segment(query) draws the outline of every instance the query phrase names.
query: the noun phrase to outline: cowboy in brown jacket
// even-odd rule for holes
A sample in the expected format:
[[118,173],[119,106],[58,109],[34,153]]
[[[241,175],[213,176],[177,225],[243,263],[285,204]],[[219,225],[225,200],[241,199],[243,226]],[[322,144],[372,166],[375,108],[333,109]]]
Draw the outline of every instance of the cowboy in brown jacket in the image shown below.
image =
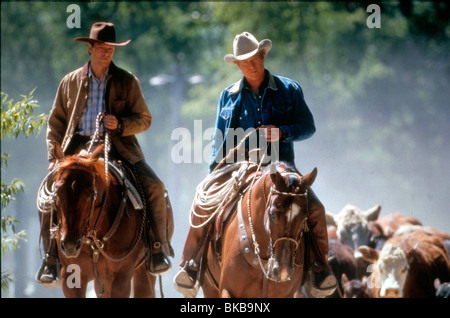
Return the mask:
[[[48,121],[47,136],[49,171],[53,169],[55,163],[54,152],[54,142],[58,143],[66,155],[78,153],[90,140],[96,128],[96,117],[99,112],[103,113],[103,126],[110,131],[111,145],[110,158],[120,160],[134,170],[142,185],[145,193],[147,212],[154,223],[153,229],[156,241],[151,248],[152,256],[148,258],[147,269],[153,274],[163,274],[170,270],[171,264],[166,254],[173,256],[173,251],[167,238],[167,206],[164,184],[146,162],[142,151],[135,135],[146,131],[151,123],[152,117],[144,99],[138,79],[132,74],[116,66],[112,61],[115,47],[127,45],[130,41],[116,42],[115,28],[112,23],[97,22],[93,24],[89,38],[75,38],[76,42],[87,42],[91,59],[84,66],[66,75],[60,83]],[[37,274],[37,281],[44,285],[50,285],[57,281],[58,266],[56,241],[50,238],[48,217],[41,215],[41,232],[45,254],[43,263]]]

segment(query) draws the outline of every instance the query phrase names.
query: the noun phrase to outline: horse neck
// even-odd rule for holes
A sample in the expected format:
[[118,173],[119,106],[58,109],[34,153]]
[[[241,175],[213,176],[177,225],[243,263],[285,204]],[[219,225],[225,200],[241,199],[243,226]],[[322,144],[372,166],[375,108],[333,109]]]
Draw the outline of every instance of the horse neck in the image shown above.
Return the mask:
[[264,233],[264,235],[258,235],[258,243],[268,244],[269,240],[269,236],[265,234],[266,232],[265,224],[266,212],[267,203],[269,199],[270,187],[272,183],[268,175],[262,175],[255,183],[251,189],[247,192],[247,196],[244,197],[244,203],[246,206],[245,211],[247,211],[247,215],[244,215],[244,218],[248,218],[248,210],[250,207],[250,212],[251,220],[254,230],[260,233]]
[[[103,214],[102,225],[109,226],[114,220],[116,215],[119,208],[121,196],[121,192],[118,185],[114,183],[110,182],[106,186],[105,192],[106,198],[105,196],[105,201],[102,213]],[[111,174],[110,176],[109,175],[111,181]]]
[[97,196],[96,203],[99,207],[95,209],[94,213],[92,214],[89,222],[91,227],[95,226],[95,229],[101,232],[107,231],[110,226],[114,220],[119,205],[120,197],[120,192],[117,185],[112,178],[114,178],[109,173],[109,183],[104,176],[96,176],[96,182],[95,180],[98,195]]

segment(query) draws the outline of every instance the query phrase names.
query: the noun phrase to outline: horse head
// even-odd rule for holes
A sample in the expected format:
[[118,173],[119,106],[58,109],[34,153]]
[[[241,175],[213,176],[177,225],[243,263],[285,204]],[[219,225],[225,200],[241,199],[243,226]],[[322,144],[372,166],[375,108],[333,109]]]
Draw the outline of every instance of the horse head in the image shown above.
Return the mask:
[[54,183],[55,187],[57,213],[60,233],[60,247],[65,257],[70,258],[75,258],[79,255],[86,232],[91,222],[95,221],[96,215],[95,211],[99,209],[106,188],[104,181],[105,176],[104,169],[104,164],[98,160],[103,149],[103,145],[98,146],[92,154],[84,155],[80,154],[72,156],[64,156],[59,146],[57,145],[54,152],[58,161],[58,170],[56,174]]
[[269,234],[271,243],[269,247],[272,251],[269,261],[269,278],[275,281],[280,282],[289,280],[294,271],[296,253],[299,249],[299,245],[302,244],[302,237],[306,224],[308,212],[307,197],[307,192],[313,183],[317,175],[317,170],[315,167],[313,171],[305,176],[301,176],[295,169],[287,169],[281,173],[278,171],[270,171],[271,185],[269,199],[267,203],[265,224],[266,230]]

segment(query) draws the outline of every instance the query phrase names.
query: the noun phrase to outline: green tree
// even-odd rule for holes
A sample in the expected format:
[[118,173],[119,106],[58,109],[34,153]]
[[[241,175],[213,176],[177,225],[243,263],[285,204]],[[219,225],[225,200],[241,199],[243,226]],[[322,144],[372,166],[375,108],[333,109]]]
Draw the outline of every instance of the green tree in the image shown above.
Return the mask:
[[[35,108],[39,107],[37,103],[33,98],[34,89],[28,96],[22,95],[22,100],[16,102],[12,99],[8,99],[8,95],[1,91],[1,141],[5,137],[17,139],[21,134],[27,137],[37,132],[39,132],[46,122],[46,115],[43,114],[35,116],[34,113]],[[2,211],[1,226],[1,253],[2,257],[9,250],[14,252],[20,240],[25,240],[26,233],[24,230],[16,231],[16,225],[20,221],[9,215],[3,215],[3,212],[11,201],[14,200],[19,191],[24,191],[24,184],[20,179],[16,178],[7,183],[2,180],[1,185],[1,207]],[[6,289],[12,280],[11,275],[6,271],[2,271],[1,276],[1,288]],[[7,167],[8,161],[10,155],[6,153],[1,153],[1,169],[3,173]]]

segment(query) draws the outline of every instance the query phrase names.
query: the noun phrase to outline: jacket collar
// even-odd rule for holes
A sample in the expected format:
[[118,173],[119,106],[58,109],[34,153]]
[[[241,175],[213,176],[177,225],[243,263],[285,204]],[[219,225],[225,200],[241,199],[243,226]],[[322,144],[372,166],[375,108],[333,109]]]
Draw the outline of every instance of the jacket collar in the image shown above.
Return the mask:
[[[89,68],[90,62],[86,62],[82,68],[80,73],[80,77],[83,78],[88,78],[89,76]],[[107,79],[108,79],[116,74],[117,74],[118,70],[117,66],[112,62],[111,63],[108,70]]]
[[[229,93],[234,94],[240,93],[244,85],[244,78],[242,78],[230,87],[228,90]],[[266,76],[268,76],[268,84],[267,88],[269,88],[273,90],[277,90],[278,89],[275,82],[273,75],[267,70],[266,71]]]

